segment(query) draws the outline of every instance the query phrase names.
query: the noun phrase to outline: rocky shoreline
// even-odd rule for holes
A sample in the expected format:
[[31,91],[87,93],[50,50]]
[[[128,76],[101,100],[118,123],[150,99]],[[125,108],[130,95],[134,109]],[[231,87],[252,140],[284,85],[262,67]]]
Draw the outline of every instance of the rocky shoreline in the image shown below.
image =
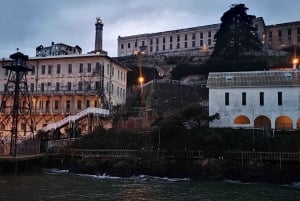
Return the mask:
[[93,158],[83,159],[70,158],[66,159],[48,159],[42,162],[42,167],[49,168],[67,169],[69,172],[82,174],[101,175],[106,174],[111,176],[126,177],[130,177],[136,175],[144,175],[175,178],[189,178],[193,180],[203,180],[220,181],[225,179],[238,180],[242,182],[251,182],[272,183],[285,184],[300,181],[299,163],[286,163],[282,165],[281,170],[278,164],[269,162],[249,161],[246,162],[242,165],[240,161],[231,161],[224,159],[207,158],[195,160],[189,160],[143,159],[138,158],[134,159],[117,159]]

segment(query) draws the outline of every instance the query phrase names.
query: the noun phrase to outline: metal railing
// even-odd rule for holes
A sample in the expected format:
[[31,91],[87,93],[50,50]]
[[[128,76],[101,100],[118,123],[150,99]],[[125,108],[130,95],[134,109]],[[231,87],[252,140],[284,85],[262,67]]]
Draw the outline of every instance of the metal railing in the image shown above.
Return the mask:
[[106,116],[110,115],[109,114],[109,110],[100,108],[90,107],[80,112],[75,115],[71,115],[57,122],[49,124],[41,129],[47,132],[51,130],[51,129],[55,129],[67,124],[71,122],[75,122],[75,121],[80,119],[88,115],[89,114],[98,114]]

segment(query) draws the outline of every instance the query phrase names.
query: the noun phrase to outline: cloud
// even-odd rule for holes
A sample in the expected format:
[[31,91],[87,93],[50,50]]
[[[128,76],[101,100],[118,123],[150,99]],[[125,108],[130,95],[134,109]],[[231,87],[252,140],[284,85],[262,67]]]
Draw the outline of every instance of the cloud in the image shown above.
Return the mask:
[[221,17],[231,4],[244,3],[249,8],[248,13],[252,15],[261,16],[265,19],[266,24],[280,23],[299,20],[298,13],[300,2],[293,0],[280,1],[266,0],[211,0],[208,2],[204,0],[138,0],[61,0],[57,1],[47,0],[28,0],[24,1],[16,0],[2,0],[0,10],[1,15],[0,22],[1,29],[0,36],[0,57],[6,57],[15,52],[18,47],[22,52],[31,56],[35,56],[35,48],[40,45],[49,46],[53,40],[56,43],[65,43],[72,46],[79,45],[83,50],[83,54],[94,49],[95,29],[94,25],[96,17],[100,16],[104,21],[103,44],[104,50],[108,51],[110,56],[117,56],[117,39],[119,35],[124,36],[164,31],[218,23]]

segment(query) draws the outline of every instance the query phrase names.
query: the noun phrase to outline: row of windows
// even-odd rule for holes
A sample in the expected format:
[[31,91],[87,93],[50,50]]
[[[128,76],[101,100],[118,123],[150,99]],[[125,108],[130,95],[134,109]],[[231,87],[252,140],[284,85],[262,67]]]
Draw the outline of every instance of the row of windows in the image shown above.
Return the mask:
[[[54,104],[53,106],[49,105],[51,104],[49,100],[43,101],[44,100],[40,100],[38,104],[36,105],[34,109],[37,110],[41,110],[45,109],[45,112],[50,112],[51,107],[52,108],[55,110],[57,110],[62,109],[62,105],[60,100],[54,100]],[[99,100],[94,100],[94,102],[92,105],[90,100],[86,100],[85,105],[86,108],[91,107],[99,107]],[[71,100],[66,100],[65,102],[65,106],[66,112],[70,112],[71,106]],[[84,105],[82,100],[77,100],[77,109],[79,110],[83,109]]]
[[[264,92],[259,92],[259,102],[260,106],[263,106],[264,104]],[[246,104],[247,106],[247,96],[246,92],[242,92],[242,100],[241,104],[245,106]],[[277,101],[279,106],[281,106],[283,101],[282,98],[282,92],[278,92],[277,97]],[[225,95],[225,105],[229,105],[230,103],[230,101],[229,92],[226,92]]]
[[[206,45],[207,44],[203,44],[203,40],[200,40],[200,47],[205,47]],[[208,39],[208,46],[211,46],[212,44],[212,40],[210,39]],[[155,51],[159,51],[160,51],[159,46],[160,45],[156,45],[155,47]],[[196,47],[196,41],[192,41],[192,46],[193,48]],[[166,50],[166,45],[164,44],[163,43],[162,48],[161,50],[164,51]],[[180,43],[176,43],[176,49],[180,49],[181,47],[180,48]],[[188,48],[188,42],[184,42],[184,48]],[[173,44],[169,44],[169,50],[173,50]],[[149,51],[152,52],[154,51],[153,48],[153,47],[151,44],[150,47]]]
[[[90,82],[85,82],[79,81],[76,86],[78,91],[88,90],[92,90],[92,83]],[[72,90],[72,82],[67,82],[67,85],[63,86],[61,86],[61,83],[57,82],[55,84],[55,91],[65,90],[70,91],[75,89],[73,88]],[[53,90],[52,85],[53,84],[49,82],[47,83],[41,83],[40,85],[40,89],[42,92],[46,90],[46,91],[50,91]],[[98,90],[103,89],[103,87],[100,81],[96,81],[94,84],[94,90]],[[36,84],[32,83],[30,85],[30,91],[34,92],[35,90],[35,85]]]
[[[72,64],[68,64],[68,74],[77,73],[100,73],[104,74],[104,65],[103,67],[100,63],[96,63],[96,65],[94,69],[92,71],[92,64],[88,62],[86,68],[84,68],[84,64],[82,63],[80,63],[78,67],[78,71],[76,72],[74,72],[73,66]],[[48,65],[46,69],[46,66],[47,65],[42,65],[41,68],[41,75],[46,75],[46,71],[47,69],[47,75],[52,75],[53,73],[53,67],[52,65]],[[126,82],[126,73],[118,69],[117,72],[117,76],[118,80],[120,80]],[[113,77],[115,73],[115,68],[112,66],[111,68],[109,64],[107,64],[107,68],[106,72],[107,76],[111,76],[110,75]],[[57,64],[55,73],[57,74],[61,74],[61,64]],[[36,66],[33,65],[31,68],[32,68],[31,75],[35,75],[36,70]],[[8,69],[5,69],[5,76],[8,76]]]
[[[154,43],[153,44],[154,40],[157,45],[158,45],[160,41],[160,37],[155,39],[150,39],[149,44],[149,45],[153,45]],[[211,43],[212,33],[213,32],[209,31],[207,33],[208,39],[210,42],[208,43]],[[196,33],[192,33],[191,38],[194,42],[196,38]],[[179,41],[180,43],[181,37],[182,36],[178,35],[176,37],[177,45]],[[203,32],[200,32],[199,39],[200,37],[200,41],[202,40],[203,42]],[[172,43],[173,43],[173,37],[175,36],[169,36],[169,42]],[[186,33],[184,36],[184,41],[188,41],[188,36]],[[162,38],[162,43],[165,44],[166,42],[166,37],[164,37]],[[132,43],[128,42],[127,44],[127,48],[130,49]],[[136,49],[137,45],[137,41],[134,42],[134,46]],[[121,49],[124,49],[124,45],[122,42],[121,47]],[[142,41],[142,46],[145,46],[145,41]]]
[[[286,29],[288,30],[277,30],[277,35],[278,37],[282,37],[284,35],[282,33],[285,31],[286,31],[287,35],[287,36],[291,36],[292,34],[292,29]],[[271,31],[269,31],[269,38],[272,38],[273,36],[273,32]],[[297,30],[297,35],[300,35],[300,27],[298,27]]]

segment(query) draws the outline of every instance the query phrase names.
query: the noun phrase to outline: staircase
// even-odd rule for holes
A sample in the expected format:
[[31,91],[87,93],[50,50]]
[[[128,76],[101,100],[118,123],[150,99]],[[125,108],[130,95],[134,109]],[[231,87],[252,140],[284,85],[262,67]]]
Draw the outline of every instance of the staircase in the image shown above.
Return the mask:
[[67,117],[57,122],[49,124],[41,129],[42,130],[46,132],[51,131],[49,130],[60,128],[70,123],[71,122],[75,122],[75,121],[83,118],[91,114],[95,115],[96,114],[104,116],[108,116],[109,114],[109,110],[105,109],[98,108],[92,107],[90,107],[74,115],[67,116]]

